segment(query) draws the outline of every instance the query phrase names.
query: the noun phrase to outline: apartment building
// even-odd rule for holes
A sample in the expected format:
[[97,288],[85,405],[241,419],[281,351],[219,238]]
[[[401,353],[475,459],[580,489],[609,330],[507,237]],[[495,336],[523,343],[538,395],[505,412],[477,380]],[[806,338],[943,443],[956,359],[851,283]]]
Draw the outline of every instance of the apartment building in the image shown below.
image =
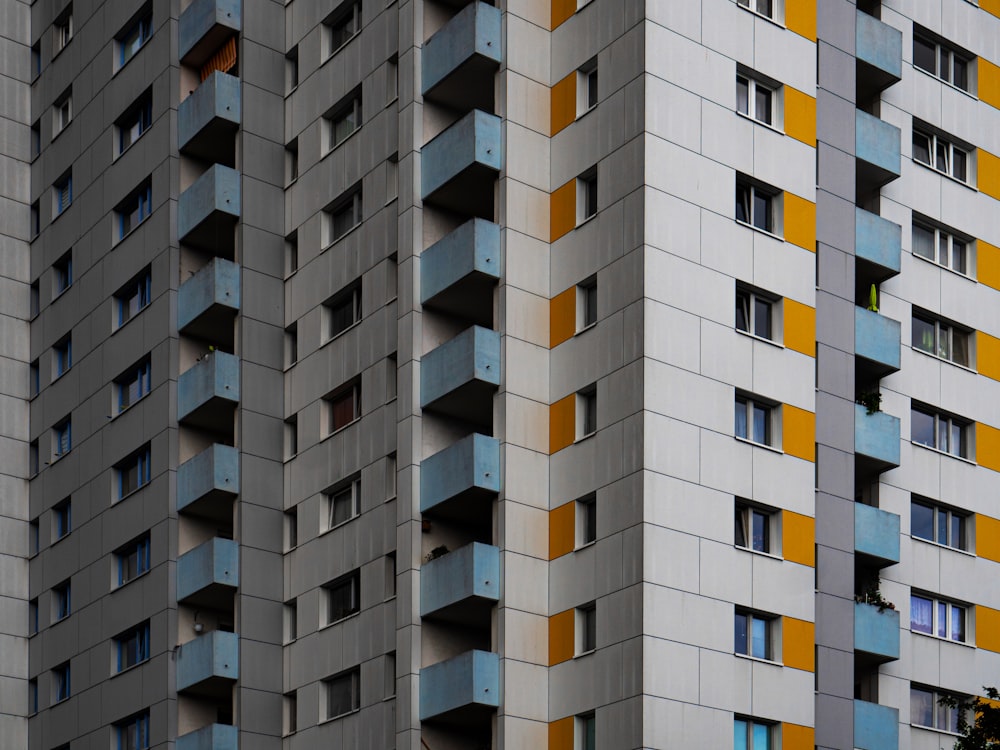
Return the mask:
[[1000,133],[1000,1],[977,0],[9,0],[0,11],[3,103],[0,184],[0,747],[36,750],[217,750],[331,747],[422,750],[671,748],[926,750],[953,745],[958,716],[938,699],[980,695],[1000,672]]

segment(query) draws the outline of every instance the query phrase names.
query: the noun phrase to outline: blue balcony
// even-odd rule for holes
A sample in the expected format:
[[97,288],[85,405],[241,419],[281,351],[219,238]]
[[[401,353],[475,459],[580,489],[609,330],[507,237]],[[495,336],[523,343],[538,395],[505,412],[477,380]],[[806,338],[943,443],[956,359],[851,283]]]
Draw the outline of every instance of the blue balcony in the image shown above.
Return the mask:
[[492,327],[493,313],[493,291],[499,280],[501,263],[500,230],[498,225],[482,219],[471,219],[421,253],[421,302],[424,306],[438,309],[488,327]]
[[902,35],[900,31],[861,11],[856,11],[856,47],[857,77],[860,102],[867,99],[902,79]]
[[241,103],[240,80],[236,77],[216,70],[178,106],[177,115],[178,147],[182,153],[213,162],[223,162],[222,156],[228,153],[231,162],[235,144],[234,137],[241,122]]
[[500,336],[498,332],[474,325],[424,356],[421,363],[421,407],[480,424],[491,424],[493,408],[493,395],[500,383]]
[[474,542],[424,564],[421,570],[421,616],[450,621],[465,625],[488,624],[491,607],[499,600],[500,558],[499,549],[495,546]]
[[179,331],[207,340],[216,340],[220,333],[228,333],[228,338],[232,337],[233,318],[240,309],[240,265],[221,258],[214,258],[210,263],[181,285],[178,292],[177,313]]
[[474,433],[462,439],[443,450],[423,460],[420,473],[421,512],[461,518],[473,517],[483,502],[492,500],[500,490],[500,444],[497,439]]
[[214,164],[180,195],[177,208],[178,239],[183,243],[206,250],[216,255],[232,259],[235,246],[235,225],[241,214],[240,172],[220,164]]
[[899,736],[898,713],[897,709],[860,700],[854,700],[854,749],[859,750],[897,750],[899,746]]
[[179,375],[177,383],[178,422],[216,431],[231,431],[233,422],[233,409],[240,399],[240,361],[236,356],[219,351],[208,352],[196,365]]
[[900,349],[901,335],[899,322],[881,314],[856,305],[855,310],[855,352],[858,357],[862,357],[876,378],[880,378],[900,369]]
[[178,466],[177,472],[177,511],[219,520],[232,520],[232,501],[240,491],[239,472],[239,453],[236,448],[219,444],[215,444]]
[[900,637],[900,616],[898,611],[886,609],[880,612],[878,606],[856,601],[854,621],[854,650],[877,664],[899,659]]
[[177,580],[177,600],[191,605],[221,609],[231,607],[233,594],[239,584],[239,544],[231,539],[213,538],[179,557],[176,564]]
[[240,32],[242,27],[241,0],[195,0],[181,13],[178,24],[178,56],[182,64],[193,67],[201,67],[214,52],[232,36]]
[[460,110],[479,109],[492,111],[494,99],[494,76],[502,60],[501,31],[501,11],[483,2],[475,1],[466,6],[424,44],[422,52],[422,85],[424,98],[438,101]]
[[856,258],[869,266],[868,277],[876,283],[900,273],[901,243],[901,227],[875,214],[856,207],[856,239],[855,246]]
[[871,506],[860,503],[855,503],[855,552],[877,561],[879,567],[885,567],[899,562],[900,517],[896,514]]
[[213,724],[178,737],[175,743],[175,750],[238,750],[238,728],[231,725]]
[[421,721],[434,720],[446,720],[457,723],[487,716],[499,706],[500,691],[499,674],[499,657],[495,653],[473,650],[448,660],[420,669],[419,717]]
[[901,163],[900,156],[901,133],[900,129],[857,108],[856,113],[856,143],[857,173],[856,178],[858,186],[863,190],[870,190],[879,187],[900,176]]
[[232,683],[239,677],[238,662],[238,634],[216,630],[199,635],[176,648],[176,688],[178,693],[185,691],[205,695],[221,694],[230,689]]
[[494,213],[494,197],[495,181],[501,168],[501,118],[479,110],[473,110],[425,145],[422,150],[422,196],[424,201],[455,212],[492,220]]
[[877,474],[900,465],[900,420],[883,412],[868,414],[865,405],[855,404],[855,449],[856,469],[861,470],[863,474]]

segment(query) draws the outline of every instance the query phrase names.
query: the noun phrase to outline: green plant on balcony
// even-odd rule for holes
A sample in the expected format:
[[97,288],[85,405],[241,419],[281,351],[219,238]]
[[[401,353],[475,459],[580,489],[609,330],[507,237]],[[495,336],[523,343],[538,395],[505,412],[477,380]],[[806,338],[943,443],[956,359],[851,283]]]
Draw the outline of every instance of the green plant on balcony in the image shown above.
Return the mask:
[[[954,745],[954,750],[1000,750],[1000,692],[994,687],[983,687],[987,698],[975,697],[960,699],[954,696],[942,696],[938,701],[941,706],[958,709],[958,732],[961,736]],[[974,716],[973,722],[969,722],[969,716]]]
[[856,595],[856,602],[872,605],[878,608],[879,613],[883,612],[887,609],[895,611],[895,605],[883,598],[876,582],[865,589],[862,594]]
[[875,284],[871,284],[869,298],[869,304],[866,310],[877,313],[879,312],[877,304],[877,290]]
[[867,415],[871,415],[882,410],[880,406],[882,398],[881,393],[877,390],[872,391],[865,391],[859,394],[856,399],[857,403],[865,406]]

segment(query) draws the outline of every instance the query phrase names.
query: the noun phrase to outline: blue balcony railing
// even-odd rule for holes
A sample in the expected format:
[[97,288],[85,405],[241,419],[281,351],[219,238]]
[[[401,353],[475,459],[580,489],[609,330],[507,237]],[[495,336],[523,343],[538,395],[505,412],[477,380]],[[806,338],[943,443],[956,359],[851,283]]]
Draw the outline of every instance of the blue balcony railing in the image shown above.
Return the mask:
[[206,250],[223,257],[232,257],[235,244],[234,227],[241,214],[240,172],[220,164],[214,164],[179,196],[177,211],[178,238],[183,243]]
[[181,152],[210,161],[221,161],[220,155],[233,151],[233,138],[241,122],[241,102],[240,79],[216,70],[179,105],[177,112],[177,127],[178,147]]
[[854,634],[854,650],[864,654],[879,662],[884,662],[898,659],[900,646],[900,612],[890,609],[883,609],[880,613],[878,605],[860,602],[855,602]]
[[178,23],[178,56],[182,64],[198,68],[230,37],[239,32],[242,27],[242,0],[193,0],[181,14]]
[[901,245],[901,237],[902,227],[864,209],[856,208],[856,231],[855,250],[857,258],[866,262],[875,268],[877,272],[872,276],[880,281],[900,273]]
[[421,255],[421,303],[426,307],[433,307],[488,327],[492,327],[493,309],[493,291],[499,279],[501,262],[500,228],[497,224],[481,219],[471,219],[425,250]]
[[476,614],[485,614],[488,618],[490,607],[498,601],[500,588],[500,558],[499,547],[475,542],[426,563],[421,567],[421,615],[466,622],[476,619]]
[[238,357],[221,351],[214,351],[208,353],[192,367],[180,375],[177,382],[178,421],[200,427],[217,429],[232,424],[232,408],[240,401],[240,362]]
[[900,420],[883,412],[867,413],[866,407],[856,403],[855,408],[855,454],[872,462],[877,470],[882,471],[899,466],[900,458]]
[[898,563],[900,558],[900,517],[894,513],[860,503],[855,503],[855,551],[879,562],[881,567]]
[[[214,538],[178,557],[176,568],[177,580],[177,601],[190,604],[206,606],[231,604],[233,592],[239,584],[239,544],[231,539]],[[224,609],[222,605],[216,609]]]
[[210,692],[236,680],[239,676],[238,661],[238,636],[234,633],[217,630],[200,635],[176,648],[176,691]]
[[493,407],[492,396],[499,386],[501,378],[500,357],[500,336],[498,332],[477,326],[473,326],[425,355],[421,363],[421,407],[482,424],[491,421]]
[[458,110],[479,109],[488,110],[493,109],[494,75],[502,60],[501,29],[501,13],[499,9],[478,0],[469,4],[423,44],[421,61],[423,94],[425,98],[440,101]]
[[501,135],[501,118],[479,110],[473,110],[430,141],[422,148],[422,200],[456,212],[492,220],[494,213],[494,195],[495,181],[502,166]]
[[456,719],[463,715],[488,713],[499,706],[500,691],[499,674],[499,658],[497,654],[483,651],[469,651],[451,659],[423,668],[420,673],[419,720],[437,719],[449,716]]
[[214,518],[232,518],[232,500],[240,492],[239,469],[239,451],[234,447],[218,444],[213,445],[180,465],[177,470],[177,511]]
[[898,710],[885,706],[860,700],[854,700],[854,749],[859,750],[897,750],[899,746],[899,733]]
[[500,445],[497,439],[474,433],[462,439],[443,450],[423,460],[420,473],[420,512],[451,512],[456,515],[463,515],[461,506],[484,498],[489,499],[496,496],[500,489]]
[[869,361],[878,372],[878,378],[900,369],[900,322],[881,314],[856,305],[855,310],[855,354]]
[[182,284],[178,290],[177,307],[178,328],[181,332],[210,340],[218,335],[220,331],[231,330],[233,316],[240,310],[240,265],[221,258],[214,258],[211,262]]

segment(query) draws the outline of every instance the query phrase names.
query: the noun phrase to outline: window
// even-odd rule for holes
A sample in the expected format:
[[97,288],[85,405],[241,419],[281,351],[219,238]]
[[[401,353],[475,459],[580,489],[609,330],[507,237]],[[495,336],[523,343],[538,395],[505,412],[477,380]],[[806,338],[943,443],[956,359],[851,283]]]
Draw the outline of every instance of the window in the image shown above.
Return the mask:
[[960,550],[968,550],[968,516],[943,506],[936,505],[929,501],[922,502],[915,499],[911,501],[911,536]]
[[735,718],[734,723],[734,750],[770,750],[772,746],[772,725],[748,718]]
[[966,616],[966,606],[926,596],[911,593],[910,619],[911,631],[963,643],[967,641]]
[[594,651],[597,646],[597,631],[596,602],[591,602],[576,609],[576,654],[581,655]]
[[360,574],[358,570],[325,585],[327,609],[324,625],[334,624],[360,611],[359,595],[360,583]]
[[959,708],[940,704],[941,698],[955,698],[962,701],[962,697],[928,688],[911,686],[910,693],[910,723],[914,725],[957,734],[959,730]]
[[398,195],[398,155],[393,155],[386,163],[386,203],[387,205],[397,199]]
[[285,148],[286,178],[286,185],[290,185],[297,180],[299,174],[298,159],[298,143],[296,138],[289,142]]
[[117,222],[117,237],[120,241],[151,215],[151,183],[148,182],[124,200],[115,211]]
[[36,518],[29,521],[29,557],[38,554],[40,547],[40,527],[39,520]]
[[912,348],[966,367],[970,366],[970,352],[971,336],[969,332],[942,321],[927,314],[914,312],[912,320]]
[[597,394],[596,383],[576,393],[576,439],[580,440],[596,433],[597,429]]
[[396,652],[394,651],[385,655],[384,668],[384,699],[393,698],[396,694]]
[[29,442],[29,476],[33,477],[39,473],[39,451],[38,440],[36,439]]
[[968,458],[970,454],[967,437],[967,423],[954,417],[922,408],[915,407],[911,408],[911,438],[912,442],[963,458]]
[[39,611],[38,600],[37,597],[29,600],[28,620],[29,618],[28,627],[29,635],[36,635],[39,631]]
[[397,595],[397,561],[396,552],[394,551],[385,555],[384,562],[384,573],[385,577],[384,586],[384,599],[389,600]]
[[577,549],[597,541],[597,519],[596,494],[591,494],[576,500],[576,515]]
[[361,299],[361,283],[357,283],[338,293],[325,303],[323,311],[324,319],[324,339],[329,340],[339,335],[361,321],[362,312]]
[[385,472],[386,500],[387,501],[397,498],[397,455],[394,451],[386,457]]
[[285,238],[285,274],[286,278],[290,276],[298,270],[298,251],[297,232],[293,232]]
[[[40,234],[40,218],[39,203],[36,199],[30,206],[29,212],[30,230],[30,238],[34,239]],[[34,314],[37,315],[37,306],[34,309]]]
[[150,747],[150,716],[148,710],[115,724],[115,734],[117,738],[117,750],[143,750]]
[[350,194],[341,199],[325,212],[324,233],[324,245],[328,245],[340,239],[361,223],[362,219],[362,200],[360,188],[354,188]]
[[38,712],[39,708],[38,695],[38,685],[37,678],[32,678],[28,680],[28,714],[32,715]]
[[578,284],[576,297],[577,307],[577,333],[596,324],[598,319],[598,302],[597,281],[596,276]]
[[284,421],[284,453],[286,460],[294,457],[298,452],[297,415],[293,415]]
[[58,621],[68,617],[71,613],[71,582],[68,580],[57,585],[52,588],[53,606],[53,622]]
[[151,386],[150,361],[146,359],[133,367],[117,379],[114,385],[116,396],[117,412],[121,413],[145,396],[150,392]]
[[72,367],[72,341],[71,336],[66,336],[53,346],[54,364],[55,376],[58,378],[67,372]]
[[287,735],[294,734],[297,730],[297,691],[292,691],[283,695],[283,735]]
[[53,427],[53,454],[55,458],[60,458],[69,453],[72,448],[72,435],[71,419],[67,418]]
[[41,43],[40,40],[34,43],[31,48],[31,80],[32,82],[40,75],[42,67],[41,50]]
[[58,216],[70,206],[72,202],[72,175],[70,171],[57,180],[53,185],[53,215]]
[[40,120],[36,120],[31,126],[31,131],[30,135],[31,139],[30,150],[31,159],[33,160],[40,155],[41,145],[41,125]]
[[324,494],[325,522],[325,529],[331,529],[350,520],[359,514],[361,484],[359,479],[354,479],[338,489]]
[[772,327],[773,313],[772,315],[773,300],[753,290],[737,286],[736,295],[736,329],[759,338],[774,340],[774,333]]
[[773,620],[758,614],[736,610],[734,620],[734,653],[761,659],[770,660],[774,658],[772,646],[772,634]]
[[598,104],[598,73],[597,60],[595,56],[577,70],[577,90],[576,94],[577,108],[577,118],[588,112]]
[[971,56],[960,53],[945,45],[935,41],[928,35],[915,31],[913,43],[913,63],[915,67],[943,81],[964,91],[969,91],[970,87],[969,71]]
[[148,267],[115,294],[115,306],[117,314],[117,326],[120,327],[130,320],[148,305],[151,300],[151,273]]
[[598,177],[595,167],[577,178],[576,184],[577,188],[577,225],[580,225],[596,215],[598,208]]
[[148,445],[121,462],[115,467],[118,478],[118,499],[124,498],[150,482],[150,449]]
[[286,87],[286,93],[290,93],[296,89],[299,83],[298,48],[299,47],[295,46],[285,54]]
[[72,251],[69,251],[53,264],[54,294],[58,296],[68,289],[73,284],[73,274]]
[[736,221],[770,233],[775,233],[774,208],[774,195],[766,189],[743,180],[738,180],[736,186]]
[[777,88],[761,82],[747,75],[737,74],[737,111],[741,114],[766,125],[776,127],[778,119],[776,115],[778,100]]
[[295,641],[297,637],[297,600],[294,598],[284,602],[283,613],[283,639],[284,643],[289,643]]
[[72,5],[70,5],[53,24],[54,44],[54,55],[57,54],[66,47],[73,37],[74,30],[72,12]]
[[326,697],[326,719],[333,719],[360,709],[360,671],[357,667],[323,681]]
[[360,2],[349,2],[344,4],[339,8],[324,21],[327,57],[333,54],[360,32]]
[[967,274],[971,264],[968,259],[970,243],[946,231],[927,225],[915,223],[912,228],[912,248],[913,254],[939,264],[945,267],[962,274]]
[[147,10],[142,16],[133,22],[116,37],[117,59],[119,68],[130,60],[144,45],[151,38],[152,30],[152,20],[151,13]]
[[53,668],[53,698],[54,702],[59,702],[68,699],[71,694],[71,680],[70,663],[67,662]]
[[772,512],[737,501],[735,508],[735,515],[734,542],[735,546],[762,553],[772,553],[772,535],[771,530],[772,520],[775,516]]
[[117,569],[117,586],[126,584],[150,570],[150,538],[147,534],[119,549],[115,554]]
[[594,712],[575,716],[574,727],[575,740],[574,745],[574,750],[597,750],[596,735],[596,716]]
[[929,131],[925,132],[920,130],[915,123],[913,130],[912,139],[912,148],[914,160],[964,183],[968,181],[968,151],[955,145],[945,138]]
[[40,283],[37,279],[29,285],[29,311],[30,319],[33,319],[37,317],[40,311]]
[[71,503],[70,499],[66,499],[53,508],[53,540],[59,540],[69,534],[72,529],[72,524]]
[[116,671],[120,672],[149,659],[150,655],[149,639],[150,635],[150,627],[148,621],[115,637],[116,665]]
[[386,394],[385,403],[388,403],[397,398],[398,382],[398,366],[396,352],[386,358],[385,363]]
[[152,123],[152,97],[151,90],[148,90],[140,96],[135,104],[129,108],[115,124],[117,135],[117,153],[120,154],[124,152],[144,134],[150,127]]
[[736,437],[756,443],[771,446],[773,441],[772,418],[772,407],[748,396],[736,395],[735,400],[735,424],[734,429]]
[[325,117],[328,134],[327,150],[332,150],[343,142],[351,135],[360,128],[362,122],[361,99],[360,91],[355,91],[348,95],[347,101],[339,104]]
[[72,103],[71,89],[68,89],[53,102],[53,137],[59,134],[68,126],[72,119],[73,110]]
[[361,403],[360,384],[355,383],[325,399],[326,434],[331,434],[343,428],[361,417]]
[[298,543],[297,518],[297,508],[292,508],[284,512],[284,550],[287,552],[297,547]]
[[386,105],[398,99],[398,59],[394,56],[387,61],[386,66]]

